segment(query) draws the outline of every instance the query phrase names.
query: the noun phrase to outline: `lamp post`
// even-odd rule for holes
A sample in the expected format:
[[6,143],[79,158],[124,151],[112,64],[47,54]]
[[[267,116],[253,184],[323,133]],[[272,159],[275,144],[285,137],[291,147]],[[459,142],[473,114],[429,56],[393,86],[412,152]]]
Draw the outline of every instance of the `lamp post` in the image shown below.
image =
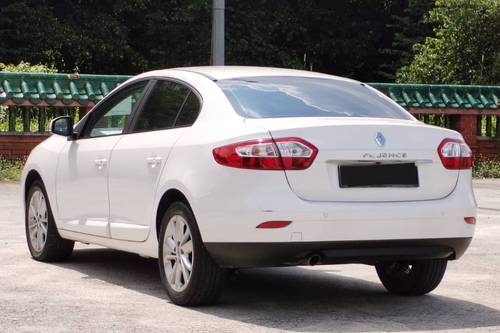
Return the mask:
[[212,65],[217,66],[224,66],[224,34],[224,22],[225,0],[213,0],[213,11],[212,34]]

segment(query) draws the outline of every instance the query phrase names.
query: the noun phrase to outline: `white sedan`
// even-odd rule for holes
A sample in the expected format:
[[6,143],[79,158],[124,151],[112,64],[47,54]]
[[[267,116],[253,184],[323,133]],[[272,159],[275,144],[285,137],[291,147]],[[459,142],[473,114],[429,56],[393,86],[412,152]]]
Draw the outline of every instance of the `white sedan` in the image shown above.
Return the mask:
[[458,132],[423,124],[380,92],[358,81],[312,72],[254,67],[190,67],[148,72],[130,79],[111,92],[74,127],[70,117],[56,118],[51,125],[52,136],[33,150],[26,163],[22,179],[27,241],[31,255],[38,261],[64,260],[71,255],[75,241],[100,245],[158,259],[162,282],[171,300],[180,305],[212,304],[220,294],[229,269],[245,267],[361,263],[375,266],[382,283],[391,292],[404,295],[422,295],[436,288],[444,275],[448,260],[458,259],[470,244],[475,228],[476,204],[471,185],[472,152]]

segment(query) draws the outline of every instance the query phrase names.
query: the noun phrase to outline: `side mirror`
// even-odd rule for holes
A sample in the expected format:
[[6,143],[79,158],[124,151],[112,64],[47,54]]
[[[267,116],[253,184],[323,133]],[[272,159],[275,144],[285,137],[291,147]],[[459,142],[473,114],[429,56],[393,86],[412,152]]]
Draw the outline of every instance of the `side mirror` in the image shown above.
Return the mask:
[[74,135],[73,128],[73,121],[71,117],[67,116],[62,116],[56,118],[52,120],[50,127],[50,131],[55,134],[60,135],[67,137],[69,138],[67,139],[72,139]]

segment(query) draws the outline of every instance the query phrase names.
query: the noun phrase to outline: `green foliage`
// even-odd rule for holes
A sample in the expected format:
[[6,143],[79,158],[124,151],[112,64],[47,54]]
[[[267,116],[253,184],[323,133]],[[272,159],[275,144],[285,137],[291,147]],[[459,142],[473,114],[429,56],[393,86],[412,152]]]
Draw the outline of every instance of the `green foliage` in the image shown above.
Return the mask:
[[33,65],[28,62],[21,61],[20,63],[16,65],[12,64],[8,64],[0,63],[0,71],[7,72],[21,72],[42,73],[57,73],[57,69],[56,68],[52,66],[48,66],[43,64],[39,64]]
[[13,160],[15,161],[5,160],[0,158],[0,181],[19,181],[21,176],[23,165],[24,167],[24,161],[20,160]]
[[93,0],[85,1],[63,0],[4,0],[0,13],[0,61],[13,63],[23,60],[35,63],[43,63],[50,64],[61,71],[110,74],[130,74],[162,67],[173,67],[194,64],[208,64],[210,59],[210,43],[211,1],[205,0],[180,1],[176,0],[125,0],[109,1]]
[[424,17],[434,6],[435,0],[408,0],[406,1],[389,1],[388,5],[392,14],[387,28],[393,37],[391,45],[388,47],[380,49],[380,52],[386,56],[386,61],[382,62],[379,67],[379,74],[392,82],[395,78],[396,71],[403,66],[409,64],[414,56],[413,49],[414,44],[423,42],[424,38],[432,33],[432,26],[425,21]]
[[500,178],[500,159],[480,159],[474,162],[473,171],[473,176],[476,178]]
[[[334,1],[300,0],[279,1],[271,0],[227,0],[226,5],[226,63],[232,65],[255,65],[302,68],[375,82],[394,81],[396,72],[401,67],[396,79],[401,82],[498,84],[500,76],[500,0],[344,0]],[[118,74],[133,74],[151,69],[196,65],[208,65],[210,61],[212,0],[104,0],[3,0],[0,14],[0,63],[18,63],[22,60],[33,63],[49,64],[48,69],[56,68],[64,72],[80,71],[87,73]]]
[[[80,71],[85,73],[132,74],[152,69],[195,65],[208,65],[210,61],[212,0],[86,0],[3,0],[0,12],[0,62],[17,63],[22,60],[34,63],[46,63],[64,72]],[[414,42],[420,41],[425,32],[425,23],[421,22],[422,13],[432,6],[432,0],[352,0],[330,1],[304,0],[277,1],[272,0],[227,0],[226,5],[226,63],[234,65],[260,65],[309,69],[371,81],[391,81],[397,68],[403,64]]]
[[500,84],[500,1],[496,0],[436,0],[436,7],[429,12],[426,18],[427,22],[435,25],[435,36],[426,38],[423,44],[418,43],[414,45],[415,56],[410,65],[402,67],[397,74],[398,82],[465,84]]
[[[42,73],[55,73],[58,71],[55,67],[42,64],[37,64],[33,65],[28,62],[21,61],[17,65],[13,64],[8,64],[0,63],[0,71],[5,72],[19,72]],[[8,117],[9,109],[1,104],[0,106],[0,131],[8,131],[9,126],[8,121]],[[38,127],[38,116],[39,108],[34,108],[32,112],[34,116],[30,118],[30,131],[37,131]],[[16,113],[15,126],[16,131],[22,131],[23,127],[23,121],[22,116],[19,110],[12,110]]]
[[395,60],[381,53],[379,49],[391,47],[393,34],[386,28],[392,19],[392,11],[395,7],[388,1],[372,0],[328,1],[301,0],[283,1],[258,0],[253,1],[235,0],[227,2],[226,18],[227,64],[255,65],[302,68],[371,81],[384,81],[388,79],[379,72],[380,65]]

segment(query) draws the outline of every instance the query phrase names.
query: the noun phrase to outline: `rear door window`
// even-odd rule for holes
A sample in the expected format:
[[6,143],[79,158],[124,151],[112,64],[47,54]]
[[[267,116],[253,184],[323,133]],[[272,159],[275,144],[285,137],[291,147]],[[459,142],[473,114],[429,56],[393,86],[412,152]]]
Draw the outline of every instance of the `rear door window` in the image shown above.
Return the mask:
[[177,127],[191,126],[197,118],[200,111],[201,104],[199,99],[197,95],[193,92],[191,92],[186,99],[184,104],[175,122],[174,126]]
[[189,88],[176,82],[160,80],[155,85],[138,116],[134,126],[133,132],[139,132],[156,130],[172,128],[181,109],[191,92]]

